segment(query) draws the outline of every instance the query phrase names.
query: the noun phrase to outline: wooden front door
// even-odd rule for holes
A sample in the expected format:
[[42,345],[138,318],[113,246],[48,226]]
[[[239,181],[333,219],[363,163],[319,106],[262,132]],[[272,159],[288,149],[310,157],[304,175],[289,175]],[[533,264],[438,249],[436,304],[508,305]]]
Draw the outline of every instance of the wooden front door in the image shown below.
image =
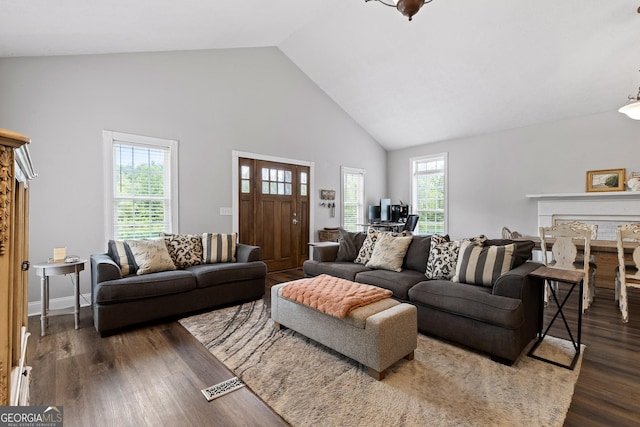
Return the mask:
[[254,159],[239,158],[239,182],[239,242],[261,246],[262,260],[267,264],[269,272],[300,267],[308,255],[309,227],[309,167]]

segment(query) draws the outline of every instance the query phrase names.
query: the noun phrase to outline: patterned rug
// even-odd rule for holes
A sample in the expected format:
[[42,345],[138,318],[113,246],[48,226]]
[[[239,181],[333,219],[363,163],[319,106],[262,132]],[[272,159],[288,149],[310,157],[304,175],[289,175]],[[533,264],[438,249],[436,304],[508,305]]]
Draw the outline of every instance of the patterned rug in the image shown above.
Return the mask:
[[[414,361],[402,360],[391,367],[383,381],[376,381],[368,375],[365,367],[290,330],[275,331],[267,307],[260,301],[184,318],[179,322],[264,401],[293,426],[423,426],[427,425],[450,426],[561,426],[566,416],[582,361],[581,356],[574,372],[523,355],[511,368],[492,361],[487,357],[419,334]],[[568,341],[547,337],[536,353],[564,363],[570,359],[571,347]]]

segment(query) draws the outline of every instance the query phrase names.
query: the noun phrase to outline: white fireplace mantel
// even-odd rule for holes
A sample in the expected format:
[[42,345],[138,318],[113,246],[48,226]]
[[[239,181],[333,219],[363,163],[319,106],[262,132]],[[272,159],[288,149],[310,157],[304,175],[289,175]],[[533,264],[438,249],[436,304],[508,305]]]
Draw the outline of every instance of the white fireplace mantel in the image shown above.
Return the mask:
[[563,193],[537,194],[529,194],[525,197],[538,200],[538,227],[547,227],[553,225],[556,221],[579,220],[599,224],[599,239],[615,240],[615,229],[618,225],[633,222],[640,222],[640,191],[620,191],[616,192]]
[[596,199],[603,199],[608,200],[618,198],[636,198],[640,199],[640,191],[616,191],[614,192],[596,192],[574,193],[551,193],[529,194],[526,195],[527,198],[542,199],[577,199],[581,198]]

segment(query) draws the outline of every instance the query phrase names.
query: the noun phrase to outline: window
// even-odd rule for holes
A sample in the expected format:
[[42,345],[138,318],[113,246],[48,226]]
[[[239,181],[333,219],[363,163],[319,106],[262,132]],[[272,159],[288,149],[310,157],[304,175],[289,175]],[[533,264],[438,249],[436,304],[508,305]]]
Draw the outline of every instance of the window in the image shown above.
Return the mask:
[[413,209],[420,217],[415,233],[425,235],[434,233],[443,235],[447,233],[447,187],[446,178],[447,154],[441,154],[410,159],[412,174],[412,199]]
[[281,169],[262,167],[262,194],[283,195],[292,195],[292,175],[291,171]]
[[357,225],[363,223],[364,213],[364,169],[349,168],[344,166],[341,168],[342,176],[342,226],[345,230],[355,232],[361,228]]
[[178,232],[177,141],[133,135],[109,131],[103,131],[106,183],[105,188],[107,212],[106,225],[106,239],[130,239],[156,237],[162,232],[169,233]]

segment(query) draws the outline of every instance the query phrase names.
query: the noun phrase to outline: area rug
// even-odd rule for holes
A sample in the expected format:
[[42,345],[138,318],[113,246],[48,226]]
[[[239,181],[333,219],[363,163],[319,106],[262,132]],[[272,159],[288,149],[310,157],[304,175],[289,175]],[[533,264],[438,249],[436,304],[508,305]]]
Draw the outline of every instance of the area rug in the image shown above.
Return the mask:
[[[260,301],[184,318],[179,322],[234,373],[244,381],[250,389],[293,426],[551,426],[561,426],[568,410],[582,361],[581,356],[573,372],[523,355],[512,367],[493,362],[486,356],[419,334],[414,361],[402,360],[387,370],[387,377],[382,381],[376,381],[368,375],[365,367],[291,330],[275,330],[268,308]],[[536,353],[561,362],[570,360],[571,346],[567,341],[547,337]]]

